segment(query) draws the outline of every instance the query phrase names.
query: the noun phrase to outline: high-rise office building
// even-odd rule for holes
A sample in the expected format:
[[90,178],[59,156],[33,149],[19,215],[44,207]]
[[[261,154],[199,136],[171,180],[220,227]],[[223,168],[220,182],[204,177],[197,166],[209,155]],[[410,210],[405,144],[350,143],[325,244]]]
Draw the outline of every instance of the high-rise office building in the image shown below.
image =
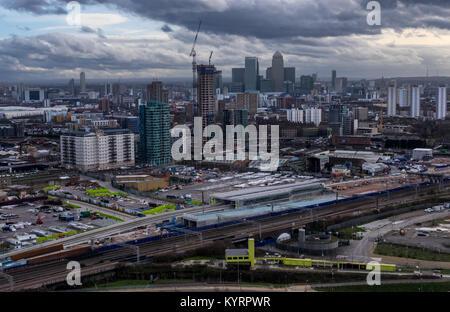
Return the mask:
[[442,86],[438,88],[438,95],[436,111],[436,118],[439,119],[445,119],[447,114],[447,88]]
[[139,106],[139,114],[140,118],[139,122],[140,132],[140,158],[141,162],[153,165],[167,164],[171,162],[171,147],[170,124],[170,113],[169,104],[155,101],[147,101],[147,104]]
[[163,85],[161,81],[153,81],[151,84],[147,85],[146,95],[147,101],[152,101],[165,103],[169,103],[168,95],[168,91],[163,88]]
[[257,79],[259,75],[259,66],[258,59],[255,57],[245,57],[245,79],[244,83],[246,92],[253,92],[257,91]]
[[411,89],[411,104],[410,108],[411,116],[412,118],[416,118],[420,116],[420,88],[417,86],[413,86]]
[[214,123],[214,111],[215,107],[214,90],[214,75],[215,69],[214,65],[197,65],[197,75],[198,79],[197,88],[197,96],[198,110],[195,116],[202,116],[202,123],[203,127]]
[[347,78],[345,77],[335,78],[335,91],[341,93],[346,91],[347,87]]
[[214,89],[215,95],[224,93],[223,92],[223,84],[222,71],[218,71],[220,70],[216,71],[215,70],[214,77]]
[[82,72],[80,74],[80,92],[86,92],[86,81],[85,74],[86,73]]
[[293,83],[294,85],[295,81],[295,67],[285,67],[284,70],[284,81],[289,81]]
[[390,86],[388,89],[388,116],[395,116],[396,114],[396,89],[394,86]]
[[302,75],[300,78],[300,89],[302,93],[309,93],[313,89],[314,81],[313,83],[313,78],[312,76]]
[[70,95],[74,96],[75,94],[75,83],[74,79],[70,79],[69,82],[68,86],[69,92]]
[[333,91],[337,90],[336,89],[336,70],[332,70],[331,85],[332,92]]
[[283,92],[284,90],[284,63],[282,54],[278,51],[276,51],[273,56],[272,61],[271,76],[272,77],[268,79],[271,79],[273,84],[273,91],[276,92]]
[[232,68],[232,82],[235,83],[240,83],[244,84],[245,78],[245,68]]
[[263,92],[272,92],[272,81],[268,79],[263,79],[261,80],[260,91]]

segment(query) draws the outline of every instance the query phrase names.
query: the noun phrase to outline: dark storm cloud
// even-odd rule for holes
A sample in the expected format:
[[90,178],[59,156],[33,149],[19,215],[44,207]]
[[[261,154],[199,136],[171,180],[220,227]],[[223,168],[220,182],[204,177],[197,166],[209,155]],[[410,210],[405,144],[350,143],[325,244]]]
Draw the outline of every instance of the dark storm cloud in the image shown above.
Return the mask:
[[94,37],[80,37],[72,35],[52,33],[34,37],[23,37],[14,35],[9,38],[1,40],[0,49],[0,63],[5,64],[5,71],[14,69],[16,73],[25,72],[34,73],[30,68],[43,68],[47,70],[47,75],[53,71],[73,70],[75,68],[88,68],[92,70],[117,71],[136,71],[144,68],[163,69],[179,69],[185,66],[183,59],[162,53],[166,47],[161,47],[161,52],[156,48],[152,50],[152,54],[142,58],[143,53],[147,48],[146,44],[142,43],[131,50],[120,41],[111,40],[107,43],[98,40]]
[[29,12],[40,15],[47,14],[66,14],[65,6],[67,2],[65,2],[58,0],[2,0],[0,4],[5,8],[20,11],[24,11]]
[[167,33],[172,32],[173,32],[172,28],[168,25],[166,24],[162,26],[161,29],[162,31]]
[[[218,34],[228,34],[265,39],[301,37],[316,37],[343,36],[355,34],[380,34],[380,27],[372,27],[367,25],[366,18],[368,11],[365,7],[370,0],[347,0],[285,1],[263,0],[253,1],[231,0],[169,0],[79,0],[82,6],[99,3],[114,6],[122,10],[155,20],[188,28],[192,31],[196,30],[199,19],[203,20],[201,31]],[[449,25],[438,18],[448,19],[450,5],[448,0],[379,0],[382,11],[382,27],[391,27],[397,29],[408,27],[433,27],[450,29]],[[61,0],[28,0],[8,1],[10,8],[29,11],[38,14],[46,14],[50,12],[64,12],[66,2]],[[168,28],[163,26],[163,31]]]

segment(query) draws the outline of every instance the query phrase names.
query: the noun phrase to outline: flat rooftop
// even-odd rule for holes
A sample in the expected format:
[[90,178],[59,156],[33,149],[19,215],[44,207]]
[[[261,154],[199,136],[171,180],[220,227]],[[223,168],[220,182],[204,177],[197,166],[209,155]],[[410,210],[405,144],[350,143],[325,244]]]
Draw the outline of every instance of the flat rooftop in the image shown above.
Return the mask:
[[219,193],[214,193],[209,196],[216,199],[231,201],[247,200],[275,195],[277,194],[290,193],[296,190],[299,190],[303,188],[313,187],[319,187],[321,183],[327,181],[324,179],[314,179],[305,181],[288,184],[280,185],[266,186],[246,188],[239,190],[232,191]]

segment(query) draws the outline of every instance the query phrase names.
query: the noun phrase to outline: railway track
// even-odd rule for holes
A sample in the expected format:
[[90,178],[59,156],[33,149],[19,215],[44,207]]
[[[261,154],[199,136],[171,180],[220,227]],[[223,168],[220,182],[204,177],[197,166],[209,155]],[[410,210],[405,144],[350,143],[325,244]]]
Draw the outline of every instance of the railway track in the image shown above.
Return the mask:
[[[278,216],[261,219],[250,223],[245,222],[227,226],[205,230],[198,233],[189,233],[177,236],[164,238],[160,240],[143,243],[138,245],[141,260],[164,254],[181,252],[211,245],[219,239],[227,237],[238,239],[300,226],[315,221],[353,213],[357,211],[363,212],[377,209],[377,198],[364,198],[353,202],[342,203]],[[7,270],[7,274],[13,276],[17,289],[26,289],[35,287],[42,281],[41,285],[48,285],[52,276],[58,276],[58,278],[67,273],[66,267],[66,261],[54,261],[52,262],[39,264]],[[113,263],[116,267],[121,263],[138,261],[136,251],[129,248],[121,248],[91,255],[88,259],[79,260],[81,264],[88,264],[89,270],[83,270],[84,274],[105,268],[104,264]],[[378,200],[378,208],[381,209],[385,206],[400,202],[405,203],[414,203],[418,198],[423,199],[435,198],[436,194],[426,194],[431,190],[436,190],[440,186],[430,185],[421,188],[420,192],[416,193],[416,190],[408,190],[386,196]],[[6,279],[2,285],[0,278],[0,290],[8,290]]]

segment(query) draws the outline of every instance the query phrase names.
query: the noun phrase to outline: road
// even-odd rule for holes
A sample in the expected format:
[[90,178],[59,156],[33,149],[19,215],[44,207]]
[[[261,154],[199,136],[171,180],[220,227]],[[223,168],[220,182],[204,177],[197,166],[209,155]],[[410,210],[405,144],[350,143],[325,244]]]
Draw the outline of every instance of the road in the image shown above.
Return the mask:
[[[394,222],[389,222],[389,224],[380,227],[380,228],[366,232],[364,233],[364,237],[358,241],[356,245],[353,249],[351,255],[348,255],[355,261],[366,261],[364,262],[372,261],[370,255],[375,243],[376,238],[384,235],[391,231],[395,231],[410,225],[417,223],[421,223],[432,220],[444,218],[450,215],[450,209],[447,209],[441,212],[436,212],[403,220]],[[396,217],[397,219],[401,217],[401,215]],[[405,259],[405,263],[407,262]]]
[[130,215],[119,211],[102,207],[76,200],[64,200],[67,202],[81,207],[82,208],[96,212],[98,212],[110,215],[121,219],[125,221],[132,220],[138,218],[137,216]]

